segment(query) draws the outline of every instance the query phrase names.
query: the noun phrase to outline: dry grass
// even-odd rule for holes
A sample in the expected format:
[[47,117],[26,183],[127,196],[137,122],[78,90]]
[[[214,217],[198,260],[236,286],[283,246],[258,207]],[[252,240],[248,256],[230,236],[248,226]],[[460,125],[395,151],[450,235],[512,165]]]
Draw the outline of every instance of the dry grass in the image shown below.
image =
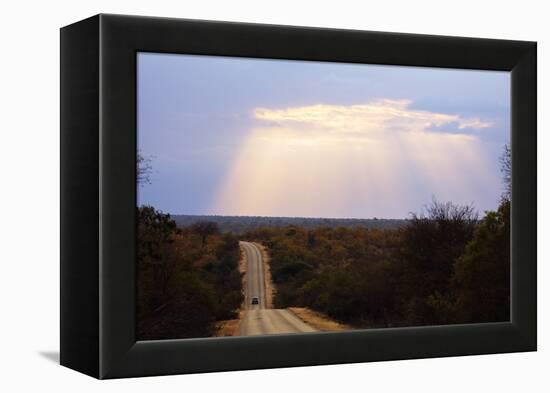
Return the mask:
[[[239,263],[239,271],[242,275],[242,285],[243,291],[245,294],[244,288],[246,288],[247,282],[247,264],[246,251],[245,253],[242,247],[240,247],[240,253],[241,257]],[[247,301],[246,297],[244,300],[243,298],[243,304],[241,305],[241,309],[244,309]]]
[[234,319],[230,320],[226,320],[217,322],[216,327],[216,331],[214,334],[215,337],[238,336],[239,334],[240,319]]
[[335,321],[331,319],[327,316],[321,313],[311,310],[307,308],[295,307],[290,307],[289,310],[293,312],[297,316],[304,322],[313,327],[321,331],[340,331],[349,330],[353,328],[342,323]]

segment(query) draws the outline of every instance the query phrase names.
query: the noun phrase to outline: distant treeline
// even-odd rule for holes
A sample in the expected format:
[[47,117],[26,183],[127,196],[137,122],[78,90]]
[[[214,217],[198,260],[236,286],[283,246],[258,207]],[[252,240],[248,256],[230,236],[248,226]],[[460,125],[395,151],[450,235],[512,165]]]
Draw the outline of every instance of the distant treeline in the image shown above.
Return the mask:
[[137,273],[138,317],[138,339],[143,340],[167,339],[212,336],[215,330],[216,321],[236,318],[238,310],[243,300],[242,287],[242,278],[238,268],[240,253],[238,239],[232,234],[221,234],[216,224],[209,222],[199,222],[186,229],[179,229],[169,215],[156,211],[153,207],[143,206],[138,209],[138,269]]
[[510,202],[504,199],[497,211],[489,212],[480,220],[471,206],[458,206],[451,203],[440,203],[434,200],[423,216],[413,215],[406,225],[398,229],[373,229],[344,227],[311,229],[295,226],[280,228],[263,228],[248,232],[244,237],[267,245],[270,256],[272,277],[276,286],[275,306],[279,308],[294,306],[306,307],[323,312],[336,319],[360,328],[409,326],[508,321],[510,316]]
[[397,229],[407,225],[407,220],[403,219],[358,219],[336,218],[313,218],[291,217],[273,217],[251,216],[226,216],[204,215],[171,215],[171,218],[176,222],[177,226],[182,228],[189,227],[198,222],[202,222],[207,221],[216,223],[222,233],[226,233],[231,232],[236,234],[240,234],[265,227],[284,228],[282,227],[294,226],[306,229],[329,228],[345,227],[350,228],[385,229]]

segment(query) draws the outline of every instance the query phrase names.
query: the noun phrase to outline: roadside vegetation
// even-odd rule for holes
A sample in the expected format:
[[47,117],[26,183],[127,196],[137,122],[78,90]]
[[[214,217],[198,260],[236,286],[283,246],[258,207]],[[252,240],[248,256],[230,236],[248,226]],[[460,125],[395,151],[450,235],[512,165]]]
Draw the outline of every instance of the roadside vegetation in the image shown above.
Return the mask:
[[231,234],[220,234],[215,223],[199,222],[189,228],[179,229],[169,215],[160,212],[149,206],[143,206],[138,209],[138,249],[137,284],[138,308],[138,339],[145,340],[213,336],[217,321],[236,318],[238,310],[243,299],[242,290],[242,278],[238,268],[240,255],[238,239]]
[[294,226],[308,229],[344,227],[351,228],[359,227],[373,229],[396,229],[405,226],[408,220],[402,219],[391,219],[373,218],[369,219],[333,218],[315,218],[293,217],[272,217],[250,216],[227,216],[205,215],[172,215],[171,217],[176,223],[178,227],[187,227],[199,222],[207,221],[216,223],[222,233],[228,232],[241,235],[247,232],[267,227],[278,228],[284,228],[290,226]]
[[[392,327],[508,321],[510,317],[510,231],[511,167],[510,150],[506,147],[501,164],[505,188],[497,210],[485,212],[481,218],[472,206],[434,200],[420,213],[412,215],[397,226],[386,227],[271,225],[256,227],[238,236],[231,232],[222,232],[217,222],[197,221],[179,228],[173,218],[148,206],[138,207],[137,323],[138,339],[147,340],[214,336],[221,321],[236,319],[243,299],[242,276],[239,270],[239,239],[262,243],[269,254],[271,276],[275,287],[274,308],[293,307],[311,314],[310,310],[326,315],[346,326],[357,328]],[[137,170],[142,182],[149,181],[150,165]]]
[[307,230],[298,227],[266,228],[248,233],[246,238],[265,244],[270,255],[272,276],[275,286],[275,308],[304,307],[324,313],[337,320],[358,327],[390,327],[504,321],[509,319],[509,201],[504,201],[497,212],[488,212],[480,221],[471,206],[459,206],[434,200],[423,216],[412,215],[407,226],[398,230],[385,230],[354,228],[330,228]]
[[449,202],[443,203],[433,199],[421,214],[412,214],[406,225],[400,229],[334,228],[304,229],[293,225],[283,228],[263,228],[248,232],[245,238],[265,244],[270,255],[272,276],[276,289],[274,303],[277,308],[306,307],[325,314],[339,321],[359,328],[411,326],[508,321],[510,317],[510,225],[511,164],[510,151],[506,146],[501,164],[505,189],[497,211],[487,211],[480,219],[473,206],[461,206]]

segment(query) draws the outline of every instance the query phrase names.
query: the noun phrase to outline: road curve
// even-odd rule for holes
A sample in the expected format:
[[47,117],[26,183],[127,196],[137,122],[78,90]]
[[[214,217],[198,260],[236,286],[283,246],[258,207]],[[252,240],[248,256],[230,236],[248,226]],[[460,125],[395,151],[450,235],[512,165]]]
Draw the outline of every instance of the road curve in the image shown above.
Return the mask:
[[[246,336],[253,335],[296,333],[313,332],[317,330],[302,322],[295,314],[285,309],[266,309],[265,281],[263,263],[261,250],[254,243],[241,241],[240,245],[246,256],[247,263],[246,269],[245,301],[246,307],[240,325],[240,335]],[[259,304],[252,304],[252,298],[258,297]]]

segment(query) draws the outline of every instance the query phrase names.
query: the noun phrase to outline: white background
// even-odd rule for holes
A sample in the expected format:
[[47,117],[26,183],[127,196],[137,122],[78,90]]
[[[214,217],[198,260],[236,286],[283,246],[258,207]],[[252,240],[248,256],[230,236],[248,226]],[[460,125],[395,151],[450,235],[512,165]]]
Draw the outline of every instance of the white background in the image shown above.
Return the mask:
[[[542,95],[549,91],[543,65],[550,63],[545,45],[550,43],[549,13],[543,1],[445,1],[397,0],[375,1],[304,1],[262,0],[195,1],[134,0],[52,1],[3,2],[0,26],[1,57],[0,64],[0,177],[0,262],[0,390],[5,392],[18,391],[134,391],[203,391],[328,392],[360,391],[383,392],[403,391],[410,392],[476,392],[549,391],[550,353],[547,335],[548,313],[543,310],[550,292],[541,285],[548,271],[542,263],[549,258],[547,228],[549,209],[541,202],[549,196],[548,183],[542,180],[548,172],[548,138],[543,132],[549,112]],[[539,235],[539,353],[530,353],[346,365],[103,381],[97,381],[56,364],[59,339],[59,40],[59,27],[101,12],[359,29],[538,41],[539,59]]]

